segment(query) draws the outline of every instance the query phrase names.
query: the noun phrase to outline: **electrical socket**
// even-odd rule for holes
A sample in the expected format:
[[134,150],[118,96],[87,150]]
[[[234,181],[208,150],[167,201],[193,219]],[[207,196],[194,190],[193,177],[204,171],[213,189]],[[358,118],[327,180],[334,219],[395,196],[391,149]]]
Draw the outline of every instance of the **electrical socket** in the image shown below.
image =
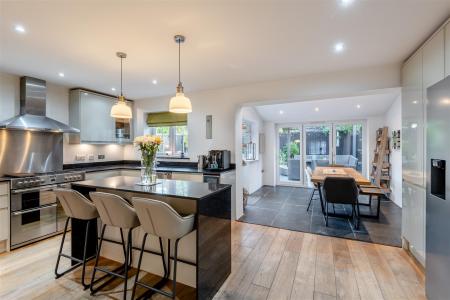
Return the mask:
[[105,154],[98,154],[97,158],[100,160],[104,160],[105,158]]
[[95,160],[95,158],[94,154],[89,154],[88,157],[89,160],[91,161]]
[[86,155],[82,154],[76,154],[75,159],[77,161],[85,161],[86,157]]

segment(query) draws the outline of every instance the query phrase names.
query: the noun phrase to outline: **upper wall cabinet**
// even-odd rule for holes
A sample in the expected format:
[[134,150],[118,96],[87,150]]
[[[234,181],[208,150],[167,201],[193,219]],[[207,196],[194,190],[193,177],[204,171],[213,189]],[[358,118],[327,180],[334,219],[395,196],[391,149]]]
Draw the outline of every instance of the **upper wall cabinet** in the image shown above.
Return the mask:
[[442,29],[433,36],[433,38],[426,43],[423,48],[423,90],[425,98],[426,96],[426,89],[431,86],[445,78],[445,58],[444,51],[445,39],[444,30]]
[[445,76],[450,76],[450,23],[448,23],[445,28],[445,69]]
[[[93,144],[116,143],[130,143],[132,140],[132,124],[131,120],[115,119],[110,116],[111,107],[115,104],[116,98],[92,92],[79,89],[75,89],[70,91],[69,112],[69,124],[80,129],[80,134],[71,134],[69,139],[70,143],[89,143]],[[132,101],[127,101],[127,105],[133,105]]]
[[403,67],[402,74],[402,130],[402,154],[403,176],[404,180],[413,184],[424,187],[425,182],[424,173],[424,106],[422,88],[422,52],[420,51],[411,57]]

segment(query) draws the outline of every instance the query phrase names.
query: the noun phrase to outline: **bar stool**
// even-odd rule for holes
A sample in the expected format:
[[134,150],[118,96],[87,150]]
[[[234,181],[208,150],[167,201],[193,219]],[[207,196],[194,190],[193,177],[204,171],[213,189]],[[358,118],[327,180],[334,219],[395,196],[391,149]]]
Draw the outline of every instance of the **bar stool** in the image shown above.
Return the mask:
[[[97,209],[103,224],[95,263],[90,285],[91,295],[93,295],[106,284],[110,282],[110,279],[95,289],[94,284],[108,276],[118,277],[124,280],[124,286],[123,299],[126,299],[127,289],[128,272],[131,264],[132,250],[132,230],[140,225],[138,218],[134,209],[128,202],[118,195],[99,192],[91,192],[90,196]],[[106,226],[115,227],[120,229],[122,244],[124,255],[124,264],[114,270],[110,270],[98,266],[98,262],[101,251]],[[106,275],[95,280],[95,275],[96,271],[100,271],[107,274]],[[126,244],[123,235],[123,229],[128,230],[128,234]],[[122,274],[118,272],[123,268],[125,272]]]
[[[87,289],[90,285],[85,283],[85,272],[86,262],[95,257],[93,256],[86,259],[86,253],[89,229],[89,227],[92,223],[97,224],[94,222],[99,216],[99,215],[95,206],[91,201],[75,190],[58,188],[53,190],[54,191],[67,217],[65,224],[63,235],[61,243],[55,268],[55,275],[56,279],[73,270],[82,265],[82,279],[81,279],[84,289]],[[70,219],[78,219],[87,221],[83,252],[83,259],[81,260],[72,256],[62,253],[64,243]],[[58,273],[58,270],[61,257],[67,258],[78,263],[61,273]]]
[[[195,215],[193,214],[183,217],[178,214],[171,206],[164,202],[146,198],[139,198],[135,197],[131,199],[135,208],[140,222],[145,233],[143,239],[138,262],[138,267],[132,294],[132,299],[134,299],[137,285],[141,286],[170,298],[175,299],[176,295],[176,280],[178,253],[178,244],[181,238],[193,231],[194,225]],[[164,275],[164,279],[169,279],[170,275],[170,244],[171,240],[175,240],[173,276],[172,279],[172,294],[146,284],[142,282],[138,281],[146,239],[148,234],[159,237],[161,253],[163,259]],[[168,262],[166,266],[161,239],[168,239]]]

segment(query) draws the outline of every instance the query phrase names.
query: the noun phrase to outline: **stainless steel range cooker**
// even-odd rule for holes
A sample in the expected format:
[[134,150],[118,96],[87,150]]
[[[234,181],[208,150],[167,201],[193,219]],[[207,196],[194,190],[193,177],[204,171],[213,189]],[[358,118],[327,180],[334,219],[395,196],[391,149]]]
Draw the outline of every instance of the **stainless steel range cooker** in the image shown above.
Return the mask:
[[10,193],[11,197],[10,210],[11,249],[19,247],[36,241],[56,234],[62,231],[66,217],[62,208],[56,198],[53,189],[59,187],[70,187],[70,182],[85,180],[85,176],[84,172],[63,172],[57,172],[42,174],[8,174],[11,178],[11,189]]

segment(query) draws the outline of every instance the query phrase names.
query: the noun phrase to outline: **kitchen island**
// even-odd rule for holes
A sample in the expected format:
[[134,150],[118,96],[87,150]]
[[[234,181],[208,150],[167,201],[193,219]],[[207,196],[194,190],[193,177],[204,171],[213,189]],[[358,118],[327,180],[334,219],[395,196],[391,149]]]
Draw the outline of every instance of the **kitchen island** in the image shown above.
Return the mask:
[[[181,214],[189,214],[196,213],[195,230],[179,241],[179,261],[177,275],[177,281],[189,286],[196,288],[196,299],[211,299],[231,272],[231,185],[171,180],[159,180],[157,184],[152,186],[145,186],[137,185],[139,177],[123,176],[116,176],[103,179],[82,181],[73,183],[71,187],[88,197],[90,191],[98,191],[118,194],[128,201],[133,197],[150,198],[166,202]],[[142,270],[154,274],[162,276],[164,272],[159,251],[159,243],[157,237],[151,237],[147,241],[142,264]],[[111,227],[107,227],[100,256],[123,263],[123,256],[122,247],[119,243],[121,239],[119,231]],[[72,220],[72,255],[76,257],[82,257],[84,238],[85,221]],[[133,232],[133,266],[136,267],[143,234],[140,228]],[[96,232],[96,227],[89,242],[88,249],[91,254],[95,252]]]

